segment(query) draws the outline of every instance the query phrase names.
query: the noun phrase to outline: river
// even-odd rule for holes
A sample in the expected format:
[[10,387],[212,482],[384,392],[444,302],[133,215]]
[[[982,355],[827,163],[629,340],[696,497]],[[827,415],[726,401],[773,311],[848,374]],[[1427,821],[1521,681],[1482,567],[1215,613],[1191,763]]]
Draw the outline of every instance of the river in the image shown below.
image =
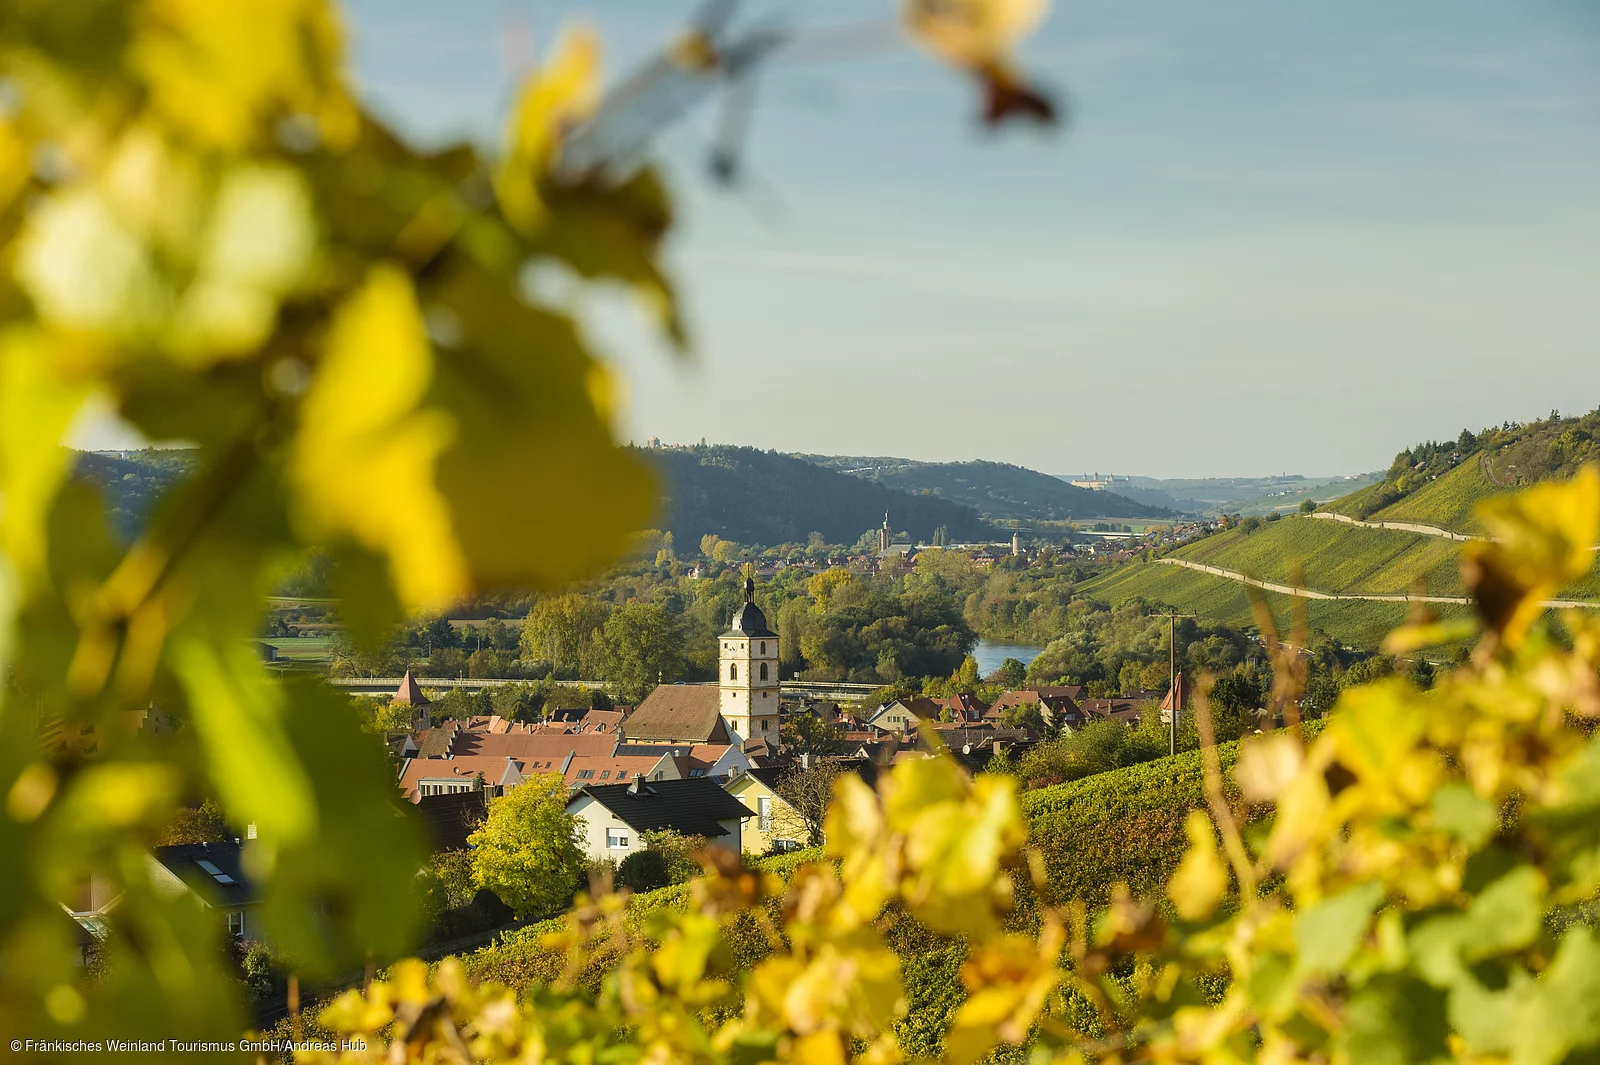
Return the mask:
[[1026,666],[1043,651],[1043,647],[997,642],[981,639],[971,652],[977,663],[980,675],[986,677],[999,668],[1006,658],[1016,658]]

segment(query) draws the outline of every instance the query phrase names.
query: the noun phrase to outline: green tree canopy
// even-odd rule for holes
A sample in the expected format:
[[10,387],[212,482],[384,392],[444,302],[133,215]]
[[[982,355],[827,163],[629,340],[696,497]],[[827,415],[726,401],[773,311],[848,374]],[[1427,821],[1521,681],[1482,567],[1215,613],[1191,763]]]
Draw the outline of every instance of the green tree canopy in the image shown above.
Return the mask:
[[566,811],[567,790],[562,776],[553,773],[535,775],[491,802],[487,819],[468,839],[473,853],[473,878],[478,887],[487,888],[523,916],[544,914],[568,903],[577,887],[586,863],[579,843],[578,819]]
[[620,699],[630,702],[640,701],[658,682],[678,680],[684,673],[684,645],[682,628],[677,619],[658,606],[646,603],[629,603],[619,608],[606,620],[603,631],[606,659],[606,675]]
[[557,671],[584,673],[585,667],[594,665],[595,636],[605,624],[610,611],[604,603],[576,592],[541,599],[529,610],[521,636],[521,652],[524,659],[549,661]]

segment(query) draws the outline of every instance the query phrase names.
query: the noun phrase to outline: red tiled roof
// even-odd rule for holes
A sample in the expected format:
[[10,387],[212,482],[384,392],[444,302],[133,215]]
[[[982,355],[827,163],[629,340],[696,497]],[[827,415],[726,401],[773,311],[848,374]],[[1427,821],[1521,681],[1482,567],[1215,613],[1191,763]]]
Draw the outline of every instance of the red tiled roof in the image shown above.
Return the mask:
[[535,771],[518,760],[501,757],[414,758],[408,761],[399,782],[400,789],[407,800],[414,802],[420,798],[417,788],[423,779],[472,780],[481,772],[487,785],[514,784]]
[[629,781],[635,773],[651,778],[656,771],[665,772],[663,779],[678,779],[680,775],[675,762],[670,757],[661,755],[612,755],[602,756],[574,755],[567,764],[564,778],[569,788],[592,784],[603,784]]
[[407,670],[392,700],[394,702],[411,705],[428,705],[429,701],[409,670]]
[[1170,712],[1174,706],[1174,694],[1177,698],[1176,704],[1180,711],[1187,704],[1189,697],[1187,685],[1184,675],[1181,671],[1176,674],[1174,687],[1162,698],[1159,709]]

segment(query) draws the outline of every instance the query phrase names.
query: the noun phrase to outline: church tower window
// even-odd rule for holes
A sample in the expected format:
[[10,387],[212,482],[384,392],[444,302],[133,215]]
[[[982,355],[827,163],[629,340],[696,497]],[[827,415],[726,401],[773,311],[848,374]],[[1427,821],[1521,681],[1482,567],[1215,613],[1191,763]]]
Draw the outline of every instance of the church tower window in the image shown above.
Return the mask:
[[729,680],[738,680],[738,673],[737,664],[730,664],[730,671]]
[[760,680],[768,680],[768,665],[764,661],[760,666]]

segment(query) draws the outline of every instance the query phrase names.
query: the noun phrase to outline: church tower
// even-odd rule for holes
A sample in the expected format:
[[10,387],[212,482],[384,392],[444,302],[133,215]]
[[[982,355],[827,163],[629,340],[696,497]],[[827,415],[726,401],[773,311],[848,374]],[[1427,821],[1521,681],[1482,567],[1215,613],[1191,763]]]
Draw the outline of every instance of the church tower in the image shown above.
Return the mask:
[[883,524],[879,531],[879,555],[886,555],[893,543],[893,531],[890,524],[888,511],[886,511]]
[[747,575],[744,584],[745,603],[734,615],[731,628],[720,637],[719,662],[720,712],[728,727],[742,740],[761,739],[776,747],[779,741],[779,655],[777,634],[770,629],[764,614],[754,603],[754,581]]

